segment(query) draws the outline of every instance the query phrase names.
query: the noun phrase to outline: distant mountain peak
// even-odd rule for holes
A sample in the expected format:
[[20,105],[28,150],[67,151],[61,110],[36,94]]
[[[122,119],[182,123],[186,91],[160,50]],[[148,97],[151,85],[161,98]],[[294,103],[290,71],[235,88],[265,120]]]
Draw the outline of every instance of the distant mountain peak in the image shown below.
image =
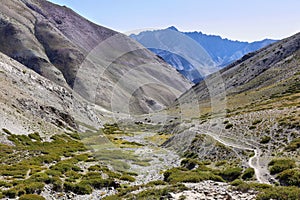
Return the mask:
[[170,30],[179,31],[175,26],[171,26],[166,29]]

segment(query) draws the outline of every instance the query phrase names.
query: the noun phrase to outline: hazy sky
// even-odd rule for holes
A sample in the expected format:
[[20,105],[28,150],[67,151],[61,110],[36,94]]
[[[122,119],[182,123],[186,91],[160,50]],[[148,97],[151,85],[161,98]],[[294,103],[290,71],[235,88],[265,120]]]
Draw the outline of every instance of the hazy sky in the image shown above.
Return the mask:
[[129,32],[141,29],[157,29],[166,28],[171,25],[175,26],[182,31],[199,31],[209,34],[216,34],[226,38],[237,40],[248,41],[260,40],[265,38],[280,39],[291,35],[300,31],[300,0],[83,0],[49,0],[52,2],[62,5],[66,5],[90,20],[96,23],[121,32]]

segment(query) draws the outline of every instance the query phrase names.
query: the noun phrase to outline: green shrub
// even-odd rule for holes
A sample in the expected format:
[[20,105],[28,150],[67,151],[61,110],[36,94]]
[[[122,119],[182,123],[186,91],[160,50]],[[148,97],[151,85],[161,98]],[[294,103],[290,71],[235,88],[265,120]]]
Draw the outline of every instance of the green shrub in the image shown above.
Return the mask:
[[63,188],[63,184],[60,178],[59,177],[55,177],[51,179],[51,184],[52,182],[53,187],[52,189],[57,192],[62,192]]
[[291,159],[287,158],[275,158],[277,159],[273,159],[269,164],[270,168],[270,173],[272,174],[276,174],[288,169],[291,169],[296,167],[295,161]]
[[99,165],[95,165],[91,166],[87,169],[90,171],[101,171],[102,169],[103,168]]
[[222,171],[221,171],[219,175],[225,180],[228,181],[232,181],[236,179],[240,176],[242,172],[242,168],[236,167],[234,168],[228,168]]
[[25,181],[28,182],[43,182],[48,184],[49,182],[50,184],[50,177],[45,173],[37,173],[33,175],[27,180]]
[[268,143],[271,139],[271,137],[269,136],[263,136],[261,139],[260,143],[263,144],[264,144]]
[[89,185],[84,183],[80,183],[74,184],[69,182],[65,182],[64,185],[64,190],[67,192],[72,192],[79,195],[91,194],[92,193],[92,189]]
[[12,186],[12,184],[8,182],[0,180],[0,187],[7,187],[8,188]]
[[92,179],[81,181],[85,184],[87,184],[91,186],[96,189],[100,189],[106,187],[112,187],[117,188],[119,187],[118,184],[111,179],[104,179],[98,178],[94,178]]
[[225,160],[220,160],[222,161],[217,161],[215,164],[216,167],[218,167],[226,164],[228,162]]
[[36,193],[38,194],[41,193],[41,192],[44,188],[45,184],[40,182],[30,182],[32,183],[27,183],[25,186],[25,190],[27,194],[31,194]]
[[281,185],[286,186],[296,186],[300,187],[300,169],[298,168],[294,168],[296,169],[289,169],[284,171],[279,174],[277,178],[279,179]]
[[18,192],[19,191],[14,188],[11,189],[7,190],[6,190],[2,192],[4,196],[8,197],[9,198],[15,198],[17,196]]
[[31,139],[33,139],[37,141],[41,141],[42,140],[39,134],[40,133],[34,132],[36,133],[32,133],[27,136]]
[[254,176],[255,172],[253,168],[247,168],[242,175],[242,179],[246,180],[250,179]]
[[239,179],[236,179],[230,183],[232,186],[236,186],[240,185],[244,183],[243,181]]
[[164,172],[164,181],[171,183],[191,182],[195,182],[193,183],[199,182],[205,180],[224,181],[220,176],[216,175],[209,171],[200,171],[194,170],[190,171],[184,168],[173,168]]
[[151,186],[162,185],[166,185],[167,183],[165,181],[161,180],[154,180],[156,181],[151,181],[147,183],[147,186]]
[[45,200],[45,198],[41,196],[34,194],[24,194],[26,195],[22,195],[19,199],[20,200]]
[[273,187],[266,189],[262,190],[262,192],[257,195],[257,200],[268,200],[272,199],[277,200],[299,200],[300,198],[300,189],[296,187]]
[[123,175],[120,177],[120,180],[129,181],[130,182],[134,182],[135,180],[135,178],[129,175],[125,175],[127,174]]

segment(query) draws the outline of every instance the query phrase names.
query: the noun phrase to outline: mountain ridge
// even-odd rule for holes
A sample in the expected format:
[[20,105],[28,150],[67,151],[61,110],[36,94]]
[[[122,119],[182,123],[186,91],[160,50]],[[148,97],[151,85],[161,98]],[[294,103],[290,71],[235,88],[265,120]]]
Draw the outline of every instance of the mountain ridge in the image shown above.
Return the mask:
[[[77,93],[90,102],[95,103],[109,110],[113,109],[111,104],[113,93],[112,87],[119,87],[117,95],[121,103],[123,99],[128,99],[129,108],[118,111],[125,112],[150,112],[154,111],[153,109],[163,108],[171,103],[174,98],[190,87],[190,83],[186,80],[177,72],[162,60],[133,40],[124,35],[104,27],[95,24],[82,17],[67,7],[61,6],[42,0],[14,0],[12,1],[5,1],[1,9],[0,38],[1,45],[0,51],[21,63],[45,77],[64,87]],[[165,90],[165,94],[156,95],[157,100],[150,97],[152,92],[160,89],[154,87],[139,91],[139,96],[132,97],[133,91],[140,88],[126,88],[124,84],[117,86],[119,80],[135,68],[138,74],[139,68],[147,71],[139,78],[137,85],[142,88],[149,87],[142,82],[151,82],[154,84],[164,84],[169,88]],[[96,58],[94,54],[98,54],[103,57]],[[151,99],[156,106],[148,103]],[[104,48],[110,48],[105,52]],[[149,62],[149,66],[144,65]],[[94,74],[90,77],[88,74]],[[85,70],[90,72],[84,73]],[[171,75],[174,79],[170,79]]]
[[[135,34],[130,35],[130,36],[161,57],[179,71],[192,82],[197,83],[207,75],[222,68],[246,54],[259,49],[276,41],[277,40],[266,39],[249,43],[250,42],[243,42],[230,40],[225,38],[221,38],[221,36],[204,34],[201,32],[180,32],[176,27],[172,26],[165,29],[150,31],[145,31],[135,35]],[[204,63],[199,62],[195,64],[188,62],[189,58],[191,52],[185,51],[184,55],[181,54],[179,50],[189,38],[193,39],[199,47],[203,49],[204,53],[198,53],[198,56],[203,57],[202,55],[207,54],[206,58],[212,60],[213,63],[208,62]],[[171,44],[164,41],[163,38],[172,37],[171,35],[176,33],[186,36],[185,40],[181,40]],[[197,64],[203,67],[196,67]],[[165,45],[163,47],[160,43]],[[196,54],[191,57],[197,56]],[[183,70],[179,68],[185,68]]]

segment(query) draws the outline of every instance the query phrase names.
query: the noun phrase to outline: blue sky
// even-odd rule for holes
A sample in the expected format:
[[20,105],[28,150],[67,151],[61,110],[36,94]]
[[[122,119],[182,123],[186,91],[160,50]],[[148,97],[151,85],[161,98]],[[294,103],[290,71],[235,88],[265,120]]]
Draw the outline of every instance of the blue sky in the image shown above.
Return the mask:
[[166,28],[172,25],[176,26],[180,31],[199,31],[209,34],[216,34],[226,38],[244,41],[251,41],[260,40],[265,38],[282,39],[300,31],[300,0],[194,0],[84,0],[49,0],[60,5],[65,5],[71,8],[83,16],[96,23],[121,32],[130,32],[142,29],[155,29]]

